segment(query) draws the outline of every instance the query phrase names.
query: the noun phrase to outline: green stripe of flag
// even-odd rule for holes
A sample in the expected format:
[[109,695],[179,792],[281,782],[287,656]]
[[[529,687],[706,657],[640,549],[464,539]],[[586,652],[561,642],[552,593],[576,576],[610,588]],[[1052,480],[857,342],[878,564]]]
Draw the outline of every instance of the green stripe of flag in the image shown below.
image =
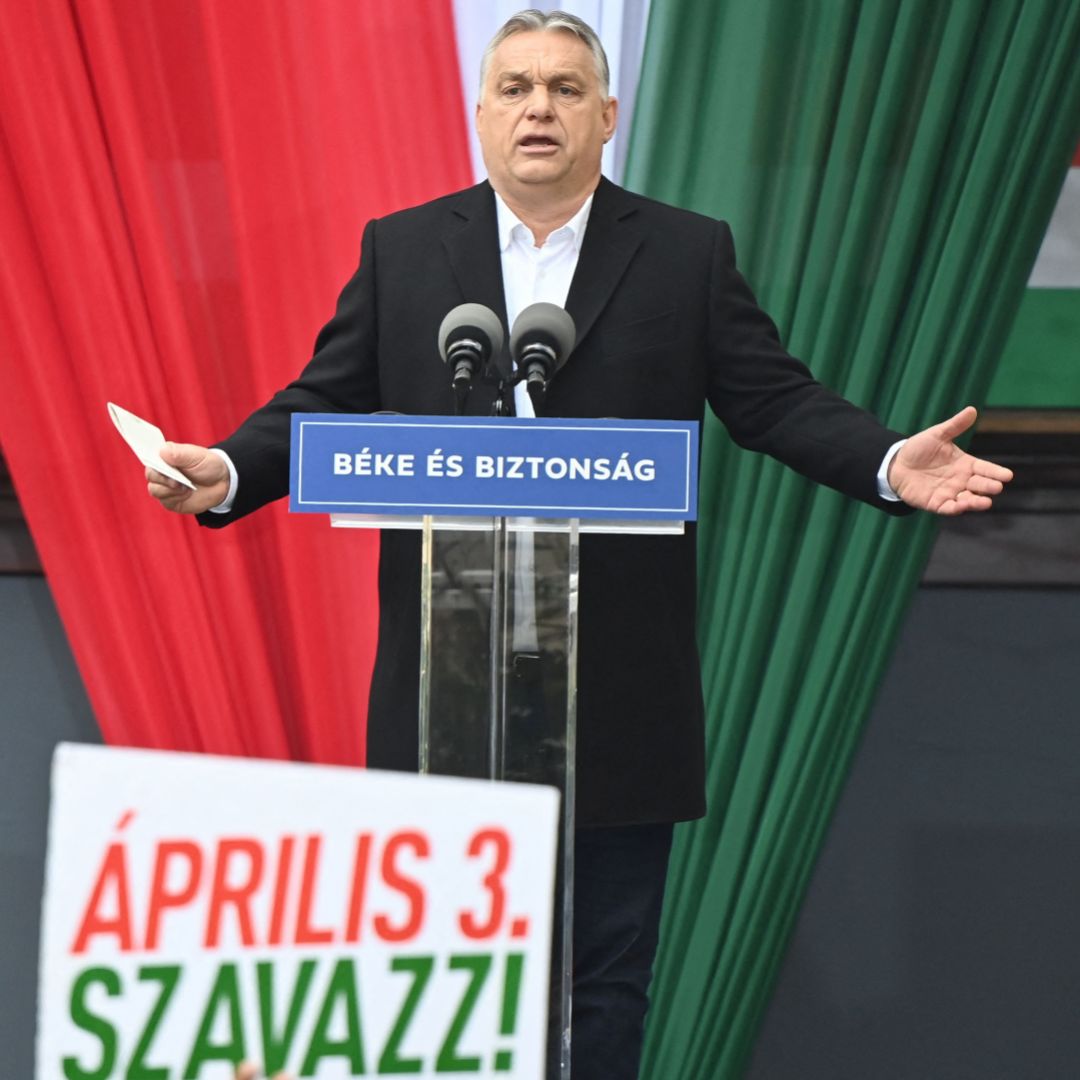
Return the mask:
[[1022,301],[999,367],[987,399],[987,405],[1003,407],[1038,407],[1059,408],[1080,407],[1080,289],[1029,288]]

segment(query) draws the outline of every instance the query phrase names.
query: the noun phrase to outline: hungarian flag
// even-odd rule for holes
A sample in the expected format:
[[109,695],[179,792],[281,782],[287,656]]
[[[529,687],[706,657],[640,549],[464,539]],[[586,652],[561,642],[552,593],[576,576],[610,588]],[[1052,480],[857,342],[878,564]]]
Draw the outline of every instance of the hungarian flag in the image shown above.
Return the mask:
[[1041,247],[987,403],[997,406],[1050,407],[1080,407],[1080,151],[1078,147]]

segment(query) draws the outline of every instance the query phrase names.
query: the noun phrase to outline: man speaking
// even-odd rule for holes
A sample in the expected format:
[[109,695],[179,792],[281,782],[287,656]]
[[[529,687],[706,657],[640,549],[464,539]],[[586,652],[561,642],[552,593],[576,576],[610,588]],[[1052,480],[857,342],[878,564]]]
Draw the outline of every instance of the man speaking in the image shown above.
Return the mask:
[[[1011,473],[963,452],[952,441],[975,422],[972,407],[906,440],[824,387],[781,346],[776,330],[735,268],[733,240],[726,224],[635,196],[601,178],[601,152],[615,130],[618,103],[608,95],[607,59],[594,31],[573,15],[527,11],[510,18],[484,53],[476,124],[489,181],[367,224],[359,264],[301,375],[214,449],[170,443],[161,456],[197,484],[194,492],[148,470],[149,492],[170,510],[201,515],[203,525],[222,526],[288,492],[290,416],[294,411],[450,414],[455,396],[435,342],[445,313],[462,302],[485,304],[509,326],[524,307],[541,300],[565,307],[578,327],[574,354],[548,387],[545,410],[552,416],[701,420],[707,403],[741,446],[772,455],[812,479],[895,514],[913,507],[944,514],[987,509]],[[575,1078],[636,1078],[673,823],[704,813],[703,709],[695,634],[695,531],[679,537],[586,536],[581,555],[572,1071]],[[383,534],[379,575],[381,625],[369,710],[368,763],[374,767],[415,770],[419,655],[419,538],[401,531]],[[466,401],[469,413],[489,414],[494,390],[476,385]],[[519,415],[532,411],[526,394],[515,401]]]

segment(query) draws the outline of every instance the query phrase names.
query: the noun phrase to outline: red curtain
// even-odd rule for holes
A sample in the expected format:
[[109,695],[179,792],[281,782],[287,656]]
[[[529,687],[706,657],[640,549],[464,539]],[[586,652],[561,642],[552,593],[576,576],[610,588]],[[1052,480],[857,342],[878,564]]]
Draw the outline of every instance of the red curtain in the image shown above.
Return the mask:
[[468,184],[470,179],[450,0],[201,0],[38,0],[6,6],[0,45],[0,227],[2,238],[0,440],[104,736],[112,743],[331,762],[360,762],[376,621],[377,537],[273,507],[219,533],[166,513],[147,497],[140,467],[113,429],[105,408],[110,399],[158,423],[172,439],[206,443],[226,434],[300,368],[356,261],[364,220]]

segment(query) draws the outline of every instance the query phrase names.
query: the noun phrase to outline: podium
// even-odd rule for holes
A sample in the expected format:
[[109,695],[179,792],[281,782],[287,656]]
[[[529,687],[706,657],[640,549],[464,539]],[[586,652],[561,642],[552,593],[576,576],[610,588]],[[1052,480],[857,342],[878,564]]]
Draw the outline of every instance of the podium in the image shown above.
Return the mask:
[[570,1076],[575,765],[580,543],[585,533],[680,533],[696,512],[697,424],[685,422],[316,415],[293,416],[292,511],[328,513],[335,527],[422,529],[420,707],[417,717],[421,773],[554,785],[562,795],[549,1001],[548,1075]]

